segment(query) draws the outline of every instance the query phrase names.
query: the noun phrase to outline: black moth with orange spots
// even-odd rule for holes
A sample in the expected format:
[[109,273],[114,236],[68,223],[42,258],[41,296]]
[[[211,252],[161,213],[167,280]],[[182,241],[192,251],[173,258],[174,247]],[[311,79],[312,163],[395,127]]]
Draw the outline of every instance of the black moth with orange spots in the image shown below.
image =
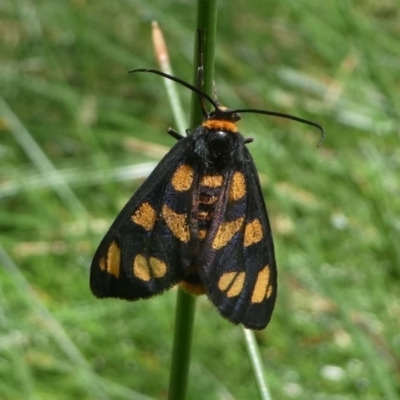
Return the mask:
[[[317,127],[323,133],[322,127],[316,123],[286,114],[260,110],[232,110],[224,107],[201,90],[180,79],[152,69],[139,69],[130,72],[151,72],[177,82],[197,93],[202,104],[204,119],[201,125],[188,132],[188,136],[184,137],[169,129],[170,134],[178,139],[178,143],[171,149],[121,211],[98,247],[91,266],[90,283],[92,292],[99,298],[114,297],[133,301],[151,297],[179,283],[188,292],[196,295],[205,293],[223,317],[235,324],[241,324],[250,329],[264,329],[270,321],[277,294],[277,273],[271,229],[256,168],[246,145],[253,139],[246,139],[239,133],[236,123],[240,120],[239,112],[252,112],[288,118]],[[214,108],[211,112],[206,111],[205,100],[209,101]]]

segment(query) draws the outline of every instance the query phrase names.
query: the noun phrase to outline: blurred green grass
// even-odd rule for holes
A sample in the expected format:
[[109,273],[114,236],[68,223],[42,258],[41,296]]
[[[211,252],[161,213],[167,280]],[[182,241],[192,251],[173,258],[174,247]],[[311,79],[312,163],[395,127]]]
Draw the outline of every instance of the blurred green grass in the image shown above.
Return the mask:
[[[164,151],[175,143],[164,131],[174,123],[160,79],[154,76],[128,76],[129,68],[156,67],[150,37],[150,22],[157,19],[166,34],[175,75],[190,80],[195,14],[191,2],[148,1],[137,2],[18,0],[2,2],[0,14],[0,298],[0,399],[125,399],[164,398],[166,394],[176,292],[138,303],[96,300],[88,289],[88,268],[94,251],[110,223]],[[273,396],[277,399],[399,399],[400,362],[400,282],[400,175],[399,118],[400,48],[398,44],[400,17],[396,1],[351,3],[346,1],[252,1],[220,2],[215,76],[220,100],[232,108],[265,108],[294,114],[322,123],[328,133],[325,143],[317,150],[318,132],[290,121],[247,115],[241,123],[243,133],[256,139],[249,147],[259,170],[274,231],[279,271],[279,297],[270,327],[257,335]],[[240,330],[221,319],[206,299],[198,301],[188,399],[255,399],[257,393]],[[184,102],[188,107],[189,92],[181,91]]]

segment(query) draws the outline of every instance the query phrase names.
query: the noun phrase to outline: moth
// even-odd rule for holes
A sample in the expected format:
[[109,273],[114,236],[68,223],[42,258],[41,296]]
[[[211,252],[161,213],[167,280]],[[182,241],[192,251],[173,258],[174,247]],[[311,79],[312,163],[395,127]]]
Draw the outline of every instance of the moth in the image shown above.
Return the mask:
[[[198,95],[203,108],[203,120],[201,125],[187,131],[186,137],[171,129],[167,132],[178,140],[118,215],[98,247],[91,266],[90,285],[93,294],[99,298],[114,297],[133,301],[152,297],[179,283],[187,292],[196,295],[205,293],[218,310],[220,314],[234,324],[241,324],[250,329],[264,329],[270,321],[277,295],[277,272],[271,228],[255,164],[247,146],[253,139],[242,136],[237,125],[241,113],[248,112],[284,117],[317,127],[323,134],[323,128],[314,122],[278,112],[249,109],[229,109],[198,88],[178,78],[153,69],[137,69],[130,72],[142,72],[153,73],[181,84]],[[212,111],[207,110],[206,101],[212,106]]]

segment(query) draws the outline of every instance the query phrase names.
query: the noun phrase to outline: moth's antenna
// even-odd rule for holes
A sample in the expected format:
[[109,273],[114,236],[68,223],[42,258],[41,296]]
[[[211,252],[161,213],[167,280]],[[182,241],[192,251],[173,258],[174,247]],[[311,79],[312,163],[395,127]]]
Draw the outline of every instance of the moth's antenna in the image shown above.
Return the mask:
[[[142,68],[138,69],[135,69],[128,72],[131,73],[142,72],[153,73],[176,82],[184,86],[194,92],[201,98],[208,100],[213,106],[216,110],[217,109],[219,108],[217,103],[207,94],[206,93],[187,82],[181,79],[168,74],[158,70],[153,69],[149,69]],[[206,111],[206,115],[208,114]]]
[[279,117],[296,121],[305,124],[315,127],[321,131],[321,137],[319,141],[317,146],[319,147],[324,140],[325,138],[325,131],[323,127],[319,124],[315,122],[295,116],[289,114],[278,112],[265,110],[251,109],[237,109],[230,112],[235,113],[252,113],[263,114],[265,115]]
[[[209,101],[215,109],[219,111],[219,114],[231,115],[235,113],[254,113],[261,114],[283,118],[292,120],[315,127],[321,131],[321,137],[318,143],[318,147],[322,143],[325,137],[325,131],[321,125],[312,121],[284,113],[272,111],[265,110],[251,109],[241,109],[231,110],[222,108],[218,101],[211,98],[208,94],[204,92],[200,89],[181,79],[168,74],[158,70],[152,69],[147,69],[142,68],[129,71],[129,73],[143,72],[152,73],[158,75],[176,82],[187,88],[195,93],[199,96],[200,100],[205,99]],[[204,102],[202,101],[203,112],[206,119],[209,114],[206,110]]]

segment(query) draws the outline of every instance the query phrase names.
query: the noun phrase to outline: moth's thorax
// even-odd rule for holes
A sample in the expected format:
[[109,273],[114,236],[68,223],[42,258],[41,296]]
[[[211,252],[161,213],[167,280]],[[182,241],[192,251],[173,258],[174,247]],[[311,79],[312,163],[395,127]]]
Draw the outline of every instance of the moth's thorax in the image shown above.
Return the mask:
[[[195,146],[195,154],[197,155],[199,168],[202,173],[206,173],[213,174],[222,173],[235,163],[239,155],[240,149],[243,145],[243,138],[238,131],[223,129],[229,126],[236,127],[235,124],[228,121],[213,121],[215,122],[213,130],[203,124],[197,128],[194,136]],[[210,120],[205,122],[212,122]]]

